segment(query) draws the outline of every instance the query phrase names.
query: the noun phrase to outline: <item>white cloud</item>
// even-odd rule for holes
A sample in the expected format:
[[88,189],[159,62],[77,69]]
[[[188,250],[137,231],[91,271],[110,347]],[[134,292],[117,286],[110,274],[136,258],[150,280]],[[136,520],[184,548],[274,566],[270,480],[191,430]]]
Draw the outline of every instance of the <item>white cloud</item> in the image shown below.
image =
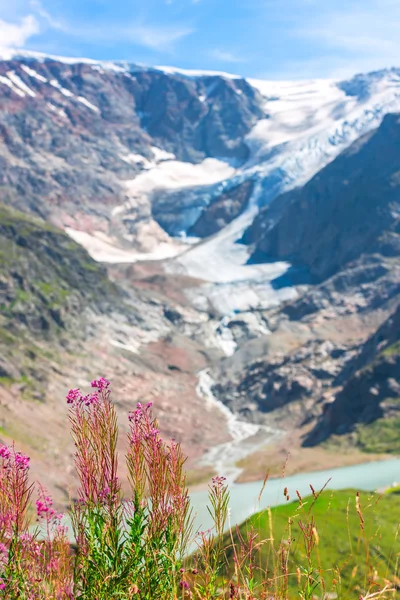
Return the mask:
[[30,5],[37,15],[41,17],[51,28],[61,30],[65,30],[67,29],[64,23],[53,17],[43,6],[40,0],[30,0]]
[[129,37],[131,42],[154,50],[170,51],[175,43],[194,32],[193,28],[185,27],[178,27],[143,25],[135,25],[122,32],[125,38]]
[[[353,0],[334,9],[316,13],[307,22],[307,26],[293,29],[293,36],[315,41],[320,45],[320,56],[324,56],[325,64],[331,71],[325,75],[335,76],[400,65],[400,39],[398,25],[400,21],[400,2],[391,0],[365,0],[361,2]],[[314,57],[309,60],[305,60],[303,64],[307,67],[317,66],[318,60]]]
[[23,18],[17,24],[4,21],[0,19],[0,44],[2,48],[23,47],[28,39],[40,32],[40,28],[38,20],[32,15],[28,15]]
[[228,51],[222,50],[217,48],[213,50],[212,50],[210,54],[212,58],[216,58],[215,59],[223,62],[234,63],[241,63],[246,62],[246,59],[240,56],[234,54]]

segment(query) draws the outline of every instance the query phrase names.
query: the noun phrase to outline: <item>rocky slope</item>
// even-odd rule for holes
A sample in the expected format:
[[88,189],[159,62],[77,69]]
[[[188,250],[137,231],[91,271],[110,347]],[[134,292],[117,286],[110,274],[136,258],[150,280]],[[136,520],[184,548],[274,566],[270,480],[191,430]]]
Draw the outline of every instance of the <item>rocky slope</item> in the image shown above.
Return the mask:
[[400,307],[395,312],[362,347],[358,354],[337,376],[337,384],[341,384],[341,389],[324,408],[323,413],[316,426],[305,441],[305,445],[315,445],[335,434],[340,435],[352,433],[350,439],[356,444],[369,451],[399,452],[400,448],[399,442],[400,424]]

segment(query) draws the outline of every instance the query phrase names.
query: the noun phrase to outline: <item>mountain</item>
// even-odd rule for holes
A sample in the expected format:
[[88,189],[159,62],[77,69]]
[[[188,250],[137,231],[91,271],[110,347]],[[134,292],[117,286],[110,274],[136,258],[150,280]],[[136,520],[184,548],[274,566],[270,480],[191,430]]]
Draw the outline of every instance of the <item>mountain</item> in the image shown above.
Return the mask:
[[[286,429],[294,426],[303,436],[305,446],[314,446],[326,440],[339,435],[350,445],[371,452],[398,452],[399,400],[400,387],[398,351],[400,304],[400,189],[397,181],[400,164],[400,120],[398,115],[387,115],[378,129],[362,137],[303,186],[276,198],[271,204],[260,212],[243,238],[253,244],[253,263],[259,258],[292,260],[294,266],[292,276],[304,277],[304,273],[296,271],[296,265],[306,267],[315,283],[303,287],[299,297],[262,314],[270,334],[265,340],[245,341],[233,356],[215,368],[213,393],[236,413],[255,423],[273,423]],[[290,276],[290,271],[271,282],[278,290]]]
[[269,214],[274,212],[273,206],[267,208],[258,215],[246,238],[250,242],[254,240],[256,251],[276,258],[290,260],[302,265],[306,265],[315,280],[324,280],[364,254],[378,253],[388,257],[400,255],[400,118],[396,115],[387,115],[378,129],[362,137],[310,180],[305,186],[288,193],[284,198],[276,198],[273,204],[281,208],[281,215],[272,223]]
[[[250,152],[243,138],[264,114],[262,96],[244,80],[212,76],[190,78],[132,65],[74,63],[48,58],[22,57],[0,62],[1,167],[2,171],[1,189],[3,201],[42,217],[59,226],[91,232],[98,231],[147,250],[153,246],[152,236],[162,241],[169,238],[152,220],[151,203],[144,200],[147,194],[158,188],[158,178],[164,181],[167,188],[180,187],[180,178],[186,179],[189,185],[219,182],[233,171],[228,162],[239,165],[247,160]],[[173,162],[174,171],[164,167]]]
[[[364,343],[397,307],[400,264],[396,255],[397,117],[388,114],[400,110],[400,71],[395,69],[359,76],[347,82],[328,80],[285,82],[249,80],[227,74],[144,67],[135,64],[68,59],[12,52],[0,61],[0,202],[0,236],[4,261],[1,266],[0,437],[6,441],[14,439],[35,454],[48,486],[61,497],[71,484],[66,467],[72,451],[61,425],[66,416],[58,401],[65,393],[66,384],[84,386],[101,373],[115,382],[117,410],[126,412],[137,401],[155,400],[163,433],[181,441],[196,479],[215,470],[238,473],[234,462],[280,435],[310,434],[322,418],[325,404],[337,395],[337,378],[352,362]],[[324,243],[320,228],[325,216],[335,222],[330,189],[353,190],[354,216],[365,226],[368,244],[355,235],[343,213],[335,226],[354,236],[354,256],[344,242],[335,254]],[[310,248],[306,256],[317,257],[315,267],[297,252],[270,256],[259,262],[289,211],[292,218],[284,227],[312,227],[325,256]],[[293,212],[299,195],[331,169],[337,169],[323,190],[327,203],[319,203],[315,220]],[[355,190],[362,180],[351,170],[362,163],[365,151],[371,222],[362,213]],[[376,205],[380,190],[386,191],[381,212]],[[379,145],[392,155],[385,161],[379,154]],[[350,185],[337,188],[344,171]],[[363,248],[373,248],[374,254],[363,255]],[[374,159],[380,171],[373,177]]]
[[162,257],[180,254],[186,247],[177,245],[169,236],[188,234],[203,238],[223,230],[234,220],[243,219],[236,232],[238,240],[254,218],[257,207],[267,204],[284,191],[306,181],[361,135],[378,126],[386,113],[400,108],[398,70],[379,71],[347,82],[328,80],[285,82],[249,80],[226,74],[181,71],[177,69],[147,68],[124,62],[117,63],[67,59],[20,52],[8,52],[0,62],[0,159],[3,174],[1,188],[3,202],[41,217],[66,230],[95,256],[110,260],[129,255],[115,253],[115,249],[135,250],[129,260],[136,260],[137,252]]

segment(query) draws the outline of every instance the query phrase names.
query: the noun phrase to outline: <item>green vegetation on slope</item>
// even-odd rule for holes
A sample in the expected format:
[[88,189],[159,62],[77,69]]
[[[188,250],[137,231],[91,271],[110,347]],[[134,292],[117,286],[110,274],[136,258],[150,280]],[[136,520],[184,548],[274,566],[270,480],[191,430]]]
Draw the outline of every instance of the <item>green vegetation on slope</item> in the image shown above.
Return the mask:
[[[237,543],[241,538],[246,539],[253,529],[257,536],[254,545],[254,577],[257,582],[278,576],[275,584],[279,590],[287,578],[290,598],[299,598],[299,588],[303,589],[309,574],[315,585],[315,598],[325,597],[323,593],[334,594],[343,600],[358,599],[364,591],[377,592],[385,586],[387,580],[393,580],[398,574],[398,563],[400,556],[398,539],[400,518],[400,496],[396,494],[379,495],[361,493],[358,513],[356,491],[325,491],[315,500],[312,496],[303,500],[303,505],[299,502],[291,503],[258,513],[241,525],[232,539]],[[228,557],[233,560],[232,548],[228,553]]]
[[81,337],[86,328],[82,317],[88,308],[92,312],[105,311],[116,298],[118,292],[107,276],[106,270],[95,262],[84,249],[70,239],[64,232],[49,224],[0,205],[0,385],[7,387],[16,382],[26,391],[26,399],[32,398],[34,389],[37,397],[43,397],[41,392],[46,362],[57,359],[57,347],[73,337]]
[[[107,277],[105,269],[94,262],[83,248],[74,242],[63,232],[48,224],[32,218],[0,205],[0,295],[1,317],[0,327],[11,332],[25,328],[32,331],[39,331],[44,335],[59,328],[63,328],[68,314],[90,302],[96,305],[106,295],[112,291],[112,286]],[[8,334],[3,333],[2,339]]]
[[400,416],[391,418],[379,419],[368,425],[358,425],[356,431],[357,444],[364,452],[379,453],[385,453],[400,454]]

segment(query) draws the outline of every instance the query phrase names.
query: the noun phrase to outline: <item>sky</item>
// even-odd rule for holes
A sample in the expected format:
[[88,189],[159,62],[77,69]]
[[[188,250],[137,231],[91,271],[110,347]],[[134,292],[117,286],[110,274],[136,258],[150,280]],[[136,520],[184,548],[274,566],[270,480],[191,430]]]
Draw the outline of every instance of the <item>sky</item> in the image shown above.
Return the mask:
[[326,77],[345,78],[357,73],[400,65],[400,0],[0,0],[0,47],[25,49],[63,56],[92,58],[98,60],[126,60],[151,66],[168,65],[182,68],[214,70],[236,73],[243,76],[267,79],[293,79]]

